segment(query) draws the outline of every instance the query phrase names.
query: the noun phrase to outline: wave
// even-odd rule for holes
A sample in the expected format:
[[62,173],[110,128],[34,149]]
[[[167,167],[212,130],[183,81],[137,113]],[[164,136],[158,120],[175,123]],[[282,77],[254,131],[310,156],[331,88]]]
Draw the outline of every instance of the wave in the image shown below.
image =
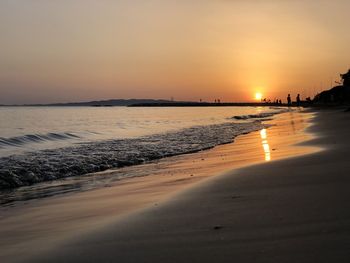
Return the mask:
[[257,119],[263,119],[271,117],[276,114],[277,114],[289,111],[287,109],[275,108],[273,109],[277,109],[280,111],[274,112],[265,112],[257,114],[241,115],[234,116],[229,119],[232,119],[240,120]]
[[80,138],[79,136],[72,133],[67,132],[65,133],[58,133],[36,134],[29,134],[21,136],[12,137],[8,138],[0,137],[0,148],[4,148],[9,146],[18,147],[22,146],[29,143],[39,143],[47,141],[52,141],[63,140]]
[[243,120],[258,118],[260,119],[261,118],[265,118],[270,117],[274,115],[274,113],[262,113],[258,114],[244,115],[233,116],[232,119]]
[[230,122],[205,126],[198,126],[177,131],[135,138],[103,141],[86,143],[63,148],[42,150],[19,155],[14,155],[0,158],[0,189],[13,188],[50,180],[80,175],[126,166],[139,164],[153,160],[171,156],[195,152],[211,148],[218,145],[232,142],[236,136],[258,130],[266,127],[259,121],[252,121],[254,122],[236,123]]

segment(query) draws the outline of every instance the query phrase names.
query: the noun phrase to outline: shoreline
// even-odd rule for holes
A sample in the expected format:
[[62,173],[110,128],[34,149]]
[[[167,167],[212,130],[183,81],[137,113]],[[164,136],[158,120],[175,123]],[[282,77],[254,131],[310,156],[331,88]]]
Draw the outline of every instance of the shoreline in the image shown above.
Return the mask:
[[317,146],[326,149],[315,153],[244,167],[213,178],[176,196],[171,200],[157,207],[150,208],[128,217],[93,233],[77,237],[45,254],[32,258],[30,262],[72,262],[97,261],[104,262],[116,260],[123,262],[303,262],[348,262],[350,257],[349,251],[350,233],[350,212],[347,204],[350,199],[350,180],[348,174],[350,167],[348,160],[349,148],[350,114],[342,111],[323,111],[317,115],[314,125],[308,129],[313,132],[317,132],[319,136],[301,144]]
[[[29,256],[41,245],[43,250],[53,248],[58,244],[80,233],[85,233],[109,224],[123,217],[148,207],[157,206],[195,185],[199,184],[214,175],[219,174],[231,169],[264,161],[266,157],[260,132],[255,132],[240,136],[231,144],[218,146],[210,150],[183,156],[176,156],[151,164],[144,165],[152,175],[136,178],[124,179],[113,186],[80,193],[70,194],[34,201],[17,209],[2,209],[0,236],[6,236],[6,232],[13,233],[14,237],[2,239],[1,245],[4,252],[3,259],[16,258],[15,251],[21,249],[25,253],[18,258]],[[284,126],[284,130],[278,130],[279,126],[273,126],[267,130],[267,134],[275,132],[276,141],[270,141],[271,147],[270,155],[279,159],[291,154],[302,154],[315,149],[292,146],[288,144],[299,143],[310,138],[304,133],[297,135],[289,141],[285,139],[292,133],[297,131],[301,132],[305,125],[304,121]],[[29,236],[22,232],[18,232],[18,228],[32,232]],[[242,152],[242,148],[247,150],[249,141],[251,152]],[[307,113],[291,113],[296,115],[307,116]],[[57,232],[58,237],[52,237],[52,232]],[[25,218],[15,219],[23,213]],[[283,117],[283,114],[276,115],[277,119]],[[231,157],[236,157],[232,160],[224,160]],[[157,171],[163,171],[158,174],[152,174]],[[241,158],[236,158],[239,152]],[[190,171],[191,167],[197,172]],[[174,174],[167,174],[170,170]],[[283,121],[279,124],[283,127]],[[276,138],[282,138],[283,142]],[[74,235],[69,232],[75,231]],[[259,145],[260,149],[255,146]],[[50,223],[53,218],[54,222]]]
[[[149,134],[151,125],[147,127],[147,131],[135,137],[116,139],[105,139],[87,142],[79,141],[70,142],[68,138],[81,137],[77,134],[64,131],[59,133],[27,134],[23,136],[17,136],[2,140],[7,144],[13,144],[16,140],[18,144],[43,140],[47,142],[61,138],[60,143],[66,142],[60,147],[44,148],[40,150],[40,144],[37,143],[38,150],[27,151],[25,146],[15,155],[6,155],[11,148],[4,149],[5,156],[0,158],[0,163],[3,167],[0,171],[0,190],[12,189],[60,179],[105,171],[114,167],[123,167],[141,164],[167,157],[200,151],[212,148],[218,145],[232,142],[235,137],[243,133],[246,133],[263,128],[261,122],[246,122],[236,123],[227,112],[220,122],[214,121],[206,124],[202,123],[187,125],[185,123],[174,129],[174,125],[168,129],[161,125],[165,130],[161,132],[155,130]],[[278,113],[282,110],[265,113],[259,113],[258,109],[254,109],[252,113],[246,112],[248,117],[259,118],[259,114],[269,115]]]

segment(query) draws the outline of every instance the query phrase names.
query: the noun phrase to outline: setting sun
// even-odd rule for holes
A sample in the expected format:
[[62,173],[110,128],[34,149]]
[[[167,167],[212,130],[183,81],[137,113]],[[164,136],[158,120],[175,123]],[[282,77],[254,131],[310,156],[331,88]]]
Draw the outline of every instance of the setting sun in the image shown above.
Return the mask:
[[261,100],[262,98],[262,93],[258,92],[256,93],[255,94],[255,99],[257,100]]

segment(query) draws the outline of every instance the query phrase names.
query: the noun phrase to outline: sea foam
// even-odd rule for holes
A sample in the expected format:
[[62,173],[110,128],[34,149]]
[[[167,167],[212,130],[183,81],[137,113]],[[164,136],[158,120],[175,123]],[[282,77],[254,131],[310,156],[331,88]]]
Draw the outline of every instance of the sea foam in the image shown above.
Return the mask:
[[249,122],[241,123],[229,122],[203,126],[197,126],[176,131],[135,138],[112,140],[84,143],[68,147],[30,152],[19,155],[13,155],[0,158],[0,189],[13,188],[50,180],[80,175],[106,170],[110,168],[116,168],[144,163],[152,160],[177,155],[196,152],[214,147],[218,145],[232,142],[236,136],[258,130],[265,126],[258,120]]

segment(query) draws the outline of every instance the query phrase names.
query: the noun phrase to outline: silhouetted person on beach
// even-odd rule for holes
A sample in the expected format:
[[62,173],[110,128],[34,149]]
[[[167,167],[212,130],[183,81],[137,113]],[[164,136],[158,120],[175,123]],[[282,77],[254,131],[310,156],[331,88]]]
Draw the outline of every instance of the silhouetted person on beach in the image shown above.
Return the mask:
[[347,73],[343,74],[340,74],[341,79],[342,77],[343,82],[343,86],[345,86],[350,87],[350,68]]
[[299,107],[301,102],[300,98],[300,94],[298,94],[296,98],[297,106]]
[[291,98],[290,94],[288,94],[287,99],[288,106],[291,106]]

